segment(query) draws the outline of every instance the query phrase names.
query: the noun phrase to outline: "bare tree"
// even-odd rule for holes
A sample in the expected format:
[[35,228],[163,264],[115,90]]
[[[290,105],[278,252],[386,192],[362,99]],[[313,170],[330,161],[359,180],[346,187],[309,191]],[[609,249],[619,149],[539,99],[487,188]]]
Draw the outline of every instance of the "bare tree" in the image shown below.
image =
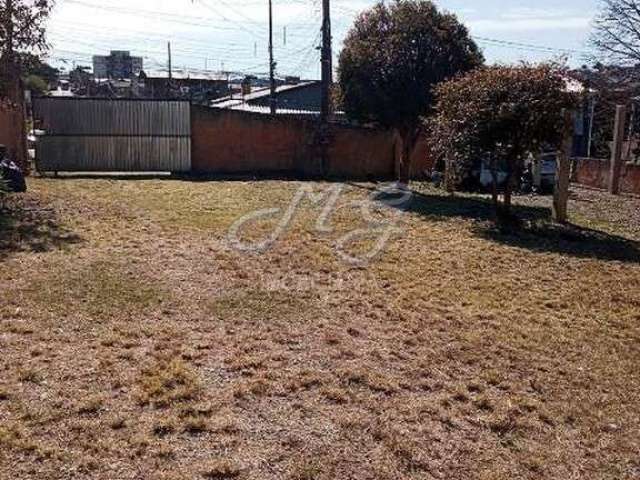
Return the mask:
[[594,28],[591,38],[591,42],[598,52],[602,60],[608,63],[615,63],[628,66],[640,63],[640,0],[601,0],[601,10],[594,22]]

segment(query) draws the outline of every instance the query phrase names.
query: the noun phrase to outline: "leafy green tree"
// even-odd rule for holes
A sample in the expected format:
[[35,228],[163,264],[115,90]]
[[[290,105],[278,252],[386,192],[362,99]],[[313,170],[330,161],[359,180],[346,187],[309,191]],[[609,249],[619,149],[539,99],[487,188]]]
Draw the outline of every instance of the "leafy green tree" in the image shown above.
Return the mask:
[[[47,48],[45,33],[45,23],[53,7],[54,0],[0,0],[0,98],[5,97],[20,112],[24,112],[24,98],[21,79],[22,73],[20,55],[27,53],[40,53]],[[24,167],[27,160],[25,122],[22,122],[22,135],[14,139],[16,151],[14,159],[20,166]]]
[[422,116],[429,114],[434,101],[433,87],[443,81],[483,65],[483,57],[468,31],[452,14],[440,12],[430,0],[396,0],[387,5],[381,2],[359,16],[346,38],[339,60],[339,85],[341,106],[350,118],[365,123],[374,123],[396,130],[402,140],[403,147],[398,171],[399,180],[406,183],[409,179],[411,153],[419,135]]
[[21,66],[19,54],[25,52],[41,52],[47,48],[45,33],[45,23],[54,4],[54,0],[0,0],[0,77],[0,92],[16,101],[21,101],[20,80]]
[[[445,160],[447,169],[447,182],[449,186],[459,185],[475,161],[489,159],[494,180],[493,197],[499,220],[511,219],[511,203],[513,190],[524,169],[525,160],[530,153],[538,154],[543,145],[559,146],[564,130],[563,109],[575,108],[575,98],[567,92],[563,71],[551,65],[518,67],[494,67],[479,69],[464,76],[442,84],[436,88],[437,102],[434,115],[429,121],[431,134],[436,150]],[[502,205],[497,187],[497,172],[500,167],[506,174]]]
[[24,85],[26,89],[30,90],[36,94],[45,94],[48,90],[48,83],[41,77],[37,75],[32,75],[27,76],[24,80]]
[[34,75],[40,78],[48,84],[49,86],[58,82],[60,72],[58,69],[53,67],[36,55],[27,52],[19,53],[19,58],[20,66],[23,78],[26,78],[31,75]]

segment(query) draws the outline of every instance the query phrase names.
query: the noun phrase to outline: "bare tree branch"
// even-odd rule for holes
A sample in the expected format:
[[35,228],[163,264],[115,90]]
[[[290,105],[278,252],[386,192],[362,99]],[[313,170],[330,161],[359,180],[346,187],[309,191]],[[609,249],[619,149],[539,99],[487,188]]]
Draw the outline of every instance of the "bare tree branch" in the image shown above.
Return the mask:
[[602,0],[602,8],[594,23],[594,30],[591,37],[591,43],[598,52],[600,60],[609,63],[616,63],[622,65],[634,65],[640,63],[640,0]]

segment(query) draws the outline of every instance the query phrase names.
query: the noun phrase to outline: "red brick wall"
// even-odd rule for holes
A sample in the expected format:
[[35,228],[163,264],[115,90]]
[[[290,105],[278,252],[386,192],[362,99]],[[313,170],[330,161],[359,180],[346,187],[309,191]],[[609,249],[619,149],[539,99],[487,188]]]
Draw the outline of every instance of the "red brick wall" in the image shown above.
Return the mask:
[[385,131],[344,126],[333,126],[331,133],[332,141],[329,146],[328,172],[330,176],[352,178],[393,178],[395,166],[393,137]]
[[304,153],[305,147],[311,140],[311,132],[303,122],[295,123],[289,119],[280,117],[273,119],[263,115],[223,110],[194,107],[192,109],[192,169],[197,172],[208,173],[233,174],[254,172],[269,173],[294,172]]
[[[319,153],[314,141],[317,127],[312,119],[285,117],[271,117],[267,115],[235,111],[192,107],[192,167],[195,172],[223,174],[244,174],[248,173],[313,175],[319,173]],[[328,156],[328,176],[360,179],[375,178],[393,178],[395,166],[394,136],[388,131],[332,124],[329,135]],[[425,143],[421,142],[414,155],[414,171],[421,174],[430,164]]]
[[26,164],[26,140],[24,137],[24,117],[19,110],[12,107],[5,103],[0,99],[0,143],[8,147],[11,158],[24,168]]
[[[578,159],[575,174],[575,181],[580,184],[596,188],[607,189],[609,180],[610,170],[610,162],[605,160],[593,159]],[[640,194],[640,166],[636,165],[626,164],[623,168],[620,182],[621,192],[625,193]]]
[[412,154],[411,175],[412,179],[424,179],[430,176],[434,167],[434,157],[432,154],[428,140],[422,136],[418,141]]

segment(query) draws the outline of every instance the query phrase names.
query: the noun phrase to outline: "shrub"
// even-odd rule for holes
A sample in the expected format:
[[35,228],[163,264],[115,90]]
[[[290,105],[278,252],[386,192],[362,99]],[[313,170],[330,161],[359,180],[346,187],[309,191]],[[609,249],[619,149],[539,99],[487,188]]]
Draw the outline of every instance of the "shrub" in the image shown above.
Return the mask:
[[[493,198],[500,217],[510,215],[511,196],[515,185],[522,174],[526,157],[531,153],[538,153],[545,144],[559,145],[564,129],[562,111],[575,105],[574,99],[566,92],[563,71],[552,65],[531,66],[525,65],[517,67],[505,67],[501,66],[479,69],[466,75],[442,84],[436,88],[437,103],[434,116],[428,121],[436,150],[446,164],[448,188],[453,189],[459,186],[468,173],[474,161],[489,159],[494,179]],[[496,180],[498,167],[506,173],[502,207],[500,207]]]

